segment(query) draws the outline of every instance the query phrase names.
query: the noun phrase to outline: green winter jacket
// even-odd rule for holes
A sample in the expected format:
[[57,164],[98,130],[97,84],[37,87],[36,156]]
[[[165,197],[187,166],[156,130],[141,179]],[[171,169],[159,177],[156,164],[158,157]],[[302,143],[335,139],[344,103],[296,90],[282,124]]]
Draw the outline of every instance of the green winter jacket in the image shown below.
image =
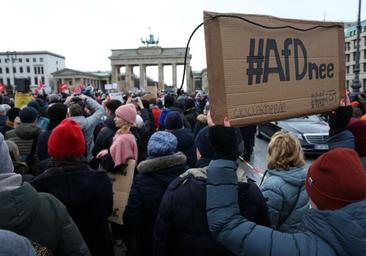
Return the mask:
[[38,193],[29,183],[26,183],[15,189],[0,192],[0,228],[12,231],[48,248],[56,255],[90,255],[89,251],[77,227],[69,215],[64,205],[53,196],[46,193]]

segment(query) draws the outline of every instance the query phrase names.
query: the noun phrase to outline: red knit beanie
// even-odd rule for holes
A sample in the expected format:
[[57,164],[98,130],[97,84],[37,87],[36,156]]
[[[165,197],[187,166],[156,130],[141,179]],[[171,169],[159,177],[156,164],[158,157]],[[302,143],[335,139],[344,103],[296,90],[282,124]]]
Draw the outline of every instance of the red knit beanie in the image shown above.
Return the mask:
[[136,108],[133,104],[126,104],[121,106],[116,109],[115,114],[117,117],[121,118],[129,123],[134,124],[135,124],[136,120],[137,113]]
[[74,120],[70,119],[64,119],[58,126],[54,128],[49,138],[48,143],[48,154],[52,157],[57,158],[73,156],[77,156],[78,157],[83,155],[85,151],[85,139],[81,129],[79,125]]
[[317,205],[319,209],[328,210],[333,210],[341,208],[348,204],[366,199],[366,175],[358,155],[354,150],[347,148],[337,148],[321,155],[310,167],[306,179],[306,190],[311,200]]

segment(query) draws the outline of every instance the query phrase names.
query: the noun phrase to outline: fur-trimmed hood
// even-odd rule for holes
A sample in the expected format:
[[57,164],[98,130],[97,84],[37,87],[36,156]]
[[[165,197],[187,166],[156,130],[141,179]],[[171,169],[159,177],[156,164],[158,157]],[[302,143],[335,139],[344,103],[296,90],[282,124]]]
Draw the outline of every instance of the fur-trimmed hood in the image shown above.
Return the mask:
[[205,124],[206,122],[207,124],[207,116],[203,114],[199,114],[196,119],[197,121]]
[[137,166],[137,170],[141,173],[146,174],[144,173],[148,173],[157,172],[158,171],[167,169],[177,165],[182,165],[186,163],[187,159],[185,155],[181,152],[177,152],[177,153],[170,155],[162,156],[149,159],[143,161]]
[[[187,171],[180,175],[181,176],[179,177],[184,179],[190,176],[192,176],[195,178],[197,178],[207,180],[207,174],[208,166],[206,166],[202,168],[192,168],[187,170]],[[239,167],[236,172],[237,173],[238,181],[239,182],[247,182],[247,179],[245,175],[243,175],[243,169],[242,171]]]

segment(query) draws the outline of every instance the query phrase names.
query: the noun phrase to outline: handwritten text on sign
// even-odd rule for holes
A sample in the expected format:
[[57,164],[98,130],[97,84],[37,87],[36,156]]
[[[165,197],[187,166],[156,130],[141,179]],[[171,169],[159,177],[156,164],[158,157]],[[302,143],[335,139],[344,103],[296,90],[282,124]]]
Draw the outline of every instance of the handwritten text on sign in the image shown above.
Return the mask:
[[[264,83],[267,83],[269,78],[269,74],[277,74],[280,81],[289,81],[292,79],[301,80],[307,75],[309,80],[314,79],[334,78],[334,64],[332,63],[324,64],[326,63],[318,63],[308,62],[307,57],[307,51],[303,42],[297,38],[288,38],[283,41],[283,49],[279,48],[275,39],[259,39],[257,40],[252,38],[250,41],[249,54],[247,58],[248,67],[246,73],[248,76],[248,85]],[[295,71],[295,77],[291,78],[290,73],[290,56],[293,56]],[[275,62],[275,66],[270,66],[270,58],[274,58]],[[282,64],[280,54],[284,58],[284,62]]]

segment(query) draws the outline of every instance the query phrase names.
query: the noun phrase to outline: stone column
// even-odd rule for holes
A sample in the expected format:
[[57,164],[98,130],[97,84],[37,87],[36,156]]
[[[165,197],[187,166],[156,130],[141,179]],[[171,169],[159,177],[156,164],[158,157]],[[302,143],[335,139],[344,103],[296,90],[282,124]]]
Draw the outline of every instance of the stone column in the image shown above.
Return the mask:
[[112,70],[111,74],[112,72],[111,76],[112,74],[111,82],[113,83],[117,83],[118,81],[117,67],[114,65],[112,65]]
[[146,66],[141,64],[140,63],[139,69],[140,67],[140,89],[144,89],[145,91],[147,84],[146,70]]
[[191,62],[187,61],[186,66],[186,89],[188,93],[192,93],[193,89],[192,89],[191,72],[191,68],[190,63]]
[[131,87],[133,87],[132,83],[133,81],[132,82],[133,78],[132,80],[133,73],[132,66],[130,65],[126,65],[125,68],[126,66],[125,71],[126,69],[125,74],[125,84],[126,88],[125,88],[127,91],[131,89]]
[[165,88],[164,83],[164,68],[163,64],[159,64],[158,67],[158,74],[159,80],[158,89],[161,90]]
[[172,66],[172,82],[173,82],[172,86],[176,88],[177,86],[177,67],[176,63],[173,63]]
[[122,91],[123,89],[122,84],[120,80],[120,66],[112,65],[112,74],[111,81],[109,82],[113,83],[116,83],[117,85],[117,89],[118,91]]

